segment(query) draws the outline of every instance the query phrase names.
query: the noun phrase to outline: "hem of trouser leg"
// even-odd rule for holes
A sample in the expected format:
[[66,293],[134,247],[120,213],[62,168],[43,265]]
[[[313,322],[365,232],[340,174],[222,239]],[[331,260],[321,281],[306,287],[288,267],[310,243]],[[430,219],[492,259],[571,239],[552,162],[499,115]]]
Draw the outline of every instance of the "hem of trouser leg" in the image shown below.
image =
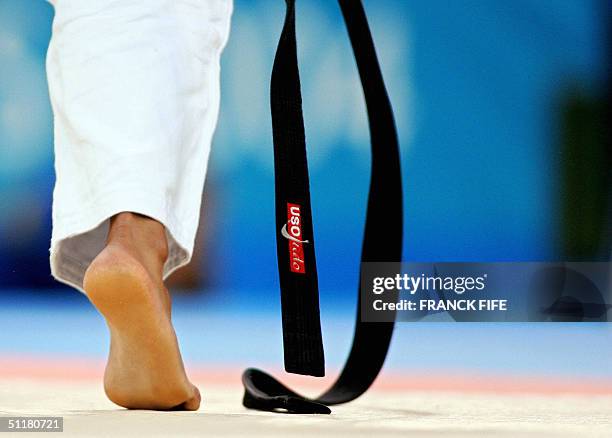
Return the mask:
[[193,239],[187,238],[182,228],[177,220],[166,213],[165,209],[157,207],[151,207],[152,203],[131,199],[127,201],[110,203],[102,207],[97,203],[98,207],[95,213],[89,214],[77,221],[67,221],[59,218],[55,222],[62,223],[60,231],[55,233],[51,246],[50,255],[51,274],[57,281],[70,286],[84,293],[83,284],[84,274],[91,261],[84,261],[65,250],[63,243],[70,239],[85,235],[96,230],[113,216],[122,212],[131,212],[151,217],[164,225],[169,245],[169,254],[164,266],[163,278],[165,279],[176,270],[190,262],[193,249]]

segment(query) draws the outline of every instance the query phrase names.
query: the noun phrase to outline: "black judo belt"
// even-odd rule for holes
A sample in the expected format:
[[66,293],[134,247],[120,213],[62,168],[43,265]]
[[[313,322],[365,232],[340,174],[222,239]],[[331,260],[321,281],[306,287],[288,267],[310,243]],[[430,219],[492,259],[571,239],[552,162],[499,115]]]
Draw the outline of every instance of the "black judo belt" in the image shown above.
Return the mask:
[[[280,278],[285,368],[287,372],[316,376],[324,376],[324,356],[321,332],[318,287],[300,83],[297,59],[295,24],[295,0],[286,0],[286,16],[273,67],[271,83],[271,104],[273,128],[278,269]],[[399,150],[392,109],[386,91],[364,9],[360,0],[339,0],[359,72],[367,109],[371,141],[371,176],[361,258],[361,262],[400,262],[402,247],[402,195]],[[297,413],[330,413],[328,406],[350,401],[360,396],[370,387],[383,365],[389,346],[394,326],[393,322],[361,322],[360,317],[361,299],[358,291],[357,317],[351,351],[339,378],[325,393],[314,399],[301,396],[261,370],[247,369],[242,376],[245,392],[243,402],[245,407],[257,410]]]

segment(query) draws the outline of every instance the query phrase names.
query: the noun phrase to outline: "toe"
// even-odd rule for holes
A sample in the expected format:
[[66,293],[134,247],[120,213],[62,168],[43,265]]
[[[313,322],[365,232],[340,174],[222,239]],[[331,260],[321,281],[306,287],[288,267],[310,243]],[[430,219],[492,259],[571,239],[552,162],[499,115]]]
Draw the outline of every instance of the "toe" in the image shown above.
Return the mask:
[[193,393],[192,397],[180,405],[179,409],[182,410],[193,411],[198,410],[201,402],[201,396],[198,388],[192,385]]

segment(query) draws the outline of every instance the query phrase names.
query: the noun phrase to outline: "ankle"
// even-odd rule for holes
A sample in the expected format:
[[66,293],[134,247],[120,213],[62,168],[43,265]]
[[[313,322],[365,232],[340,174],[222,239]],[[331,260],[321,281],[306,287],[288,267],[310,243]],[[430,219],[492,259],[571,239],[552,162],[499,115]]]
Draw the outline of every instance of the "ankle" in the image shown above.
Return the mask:
[[149,262],[162,267],[168,256],[168,245],[166,236],[165,227],[159,222],[149,217],[131,212],[121,212],[111,218],[109,231],[107,240],[107,244],[118,244],[129,248],[136,251]]

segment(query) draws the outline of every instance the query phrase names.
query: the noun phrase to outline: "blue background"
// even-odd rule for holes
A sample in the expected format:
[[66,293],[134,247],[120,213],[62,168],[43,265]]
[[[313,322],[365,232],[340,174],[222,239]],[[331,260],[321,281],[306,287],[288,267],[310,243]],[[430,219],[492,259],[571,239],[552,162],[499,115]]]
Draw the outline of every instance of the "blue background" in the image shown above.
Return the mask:
[[[451,261],[554,260],[560,258],[560,101],[572,89],[589,96],[600,96],[608,73],[604,2],[592,0],[444,1],[364,0],[393,106],[400,138],[405,195],[404,261]],[[201,268],[213,276],[206,294],[176,295],[174,308],[176,327],[187,362],[200,361],[216,364],[280,364],[282,358],[274,235],[272,153],[268,96],[270,71],[284,11],[281,0],[237,0],[231,36],[222,61],[222,107],[214,143],[206,192],[209,208],[205,216],[213,230]],[[83,297],[52,282],[48,266],[53,168],[52,123],[44,67],[53,14],[52,6],[42,0],[0,0],[0,322],[0,352],[4,355],[26,354],[105,357],[105,323]],[[298,34],[323,317],[324,336],[329,365],[337,368],[349,348],[369,169],[368,134],[360,87],[346,34],[336,2],[298,1]],[[388,365],[402,369],[444,373],[467,370],[479,372],[600,377],[611,378],[611,337],[608,325],[450,324],[399,324]]]
[[[592,95],[600,92],[607,73],[603,2],[579,0],[463,1],[365,1],[396,118],[400,138],[405,190],[404,260],[554,260],[559,258],[559,100],[571,88]],[[222,110],[214,143],[207,188],[215,199],[207,216],[215,229],[210,242],[209,272],[214,272],[213,288],[275,294],[277,280],[274,241],[272,153],[268,95],[270,70],[284,11],[283,2],[274,0],[236,1],[232,34],[222,61]],[[304,1],[298,3],[298,36],[321,287],[352,296],[357,275],[369,171],[368,132],[360,88],[345,29],[336,2]],[[52,6],[41,0],[1,0],[0,9],[0,287],[53,286],[47,262],[53,180],[52,119],[46,88],[44,60],[53,14]]]

